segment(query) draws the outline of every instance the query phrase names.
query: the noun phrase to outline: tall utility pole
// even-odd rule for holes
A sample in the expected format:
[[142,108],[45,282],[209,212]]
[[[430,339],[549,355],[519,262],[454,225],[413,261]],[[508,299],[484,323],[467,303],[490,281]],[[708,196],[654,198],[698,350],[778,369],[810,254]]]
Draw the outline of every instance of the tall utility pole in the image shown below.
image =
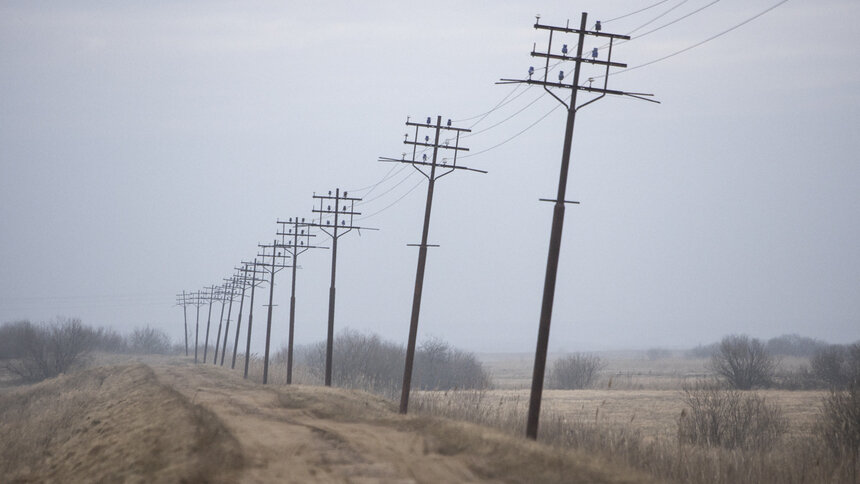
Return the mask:
[[225,305],[226,305],[226,300],[228,284],[226,283],[221,287],[220,291],[221,309],[219,320],[217,335],[215,339],[213,365],[217,365],[218,355],[218,349],[223,321]]
[[[354,216],[361,214],[354,211],[354,205],[360,198],[349,197],[345,190],[342,194],[338,187],[333,196],[330,190],[327,195],[313,195],[314,199],[319,200],[319,209],[314,208],[311,212],[319,214],[319,221],[308,225],[319,228],[332,239],[332,245],[331,282],[329,294],[328,323],[326,353],[325,386],[331,386],[332,376],[333,333],[334,329],[335,297],[336,265],[338,239],[355,229],[360,235],[360,230],[378,230],[373,228],[362,227],[354,225]],[[332,201],[335,205],[332,210]]]
[[[259,265],[270,275],[269,289],[269,299],[267,321],[266,339],[264,357],[263,384],[267,384],[270,349],[271,328],[273,309],[273,291],[275,283],[275,274],[284,268],[290,267],[281,263],[288,255],[282,252],[283,248],[275,239],[271,245],[261,244],[257,246],[263,249],[263,254],[258,254],[262,261]],[[271,249],[271,263],[264,263],[267,256],[265,253],[266,249]]]
[[[583,12],[579,29],[539,24],[539,16],[534,25],[535,29],[549,31],[547,52],[537,52],[534,47],[531,56],[547,59],[542,80],[531,79],[535,69],[529,68],[529,79],[502,79],[500,83],[525,83],[531,85],[540,85],[566,108],[568,113],[563,148],[557,196],[554,200],[542,200],[554,203],[554,208],[541,309],[526,434],[531,439],[537,439],[538,427],[552,312],[566,203],[579,203],[565,200],[576,111],[609,94],[627,96],[650,101],[645,97],[652,94],[634,93],[607,89],[610,67],[625,68],[626,64],[611,61],[613,41],[617,39],[629,40],[630,36],[602,33],[598,22],[592,32],[586,29],[587,13]],[[580,85],[580,76],[583,63],[605,67],[603,88]],[[607,60],[598,60],[599,49],[593,48],[590,58],[583,58],[585,35],[609,39]],[[548,80],[550,58],[562,62],[569,61],[574,63],[573,82],[565,83],[564,71],[559,71],[558,82]],[[563,44],[560,55],[552,50],[553,36],[557,34],[575,34],[577,38],[575,57],[568,56],[567,44]],[[577,106],[577,95],[579,91],[600,94]],[[569,103],[554,93],[550,88],[567,89],[571,91]]]
[[187,316],[187,307],[188,303],[186,291],[184,291],[181,294],[177,294],[177,305],[182,305],[183,309],[184,323],[185,347],[185,356],[188,357],[188,339]]
[[195,337],[195,363],[199,362],[198,361],[199,333],[199,325],[200,307],[203,303],[204,297],[199,289],[194,300],[194,304],[196,307],[196,314]]
[[[436,180],[458,169],[485,173],[487,172],[457,165],[457,153],[469,149],[459,146],[460,133],[469,133],[470,130],[451,126],[450,118],[443,127],[441,116],[437,116],[435,126],[431,124],[432,118],[427,116],[426,123],[414,123],[407,119],[406,126],[415,128],[413,139],[409,140],[408,133],[403,143],[413,147],[411,160],[405,159],[405,154],[401,159],[383,158],[378,159],[384,162],[407,163],[428,179],[428,185],[421,242],[418,246],[419,251],[407,348],[399,413],[407,413],[414,359],[426,261],[428,243],[429,225],[435,184]],[[443,158],[440,165],[438,158],[439,150],[453,151],[453,159],[449,165],[447,158]],[[434,133],[432,143],[428,134],[424,136],[423,141],[418,140],[420,129],[430,130]],[[440,145],[440,136],[443,131],[453,135],[453,146],[448,139]],[[425,151],[419,159],[417,150],[419,146],[425,150],[432,149],[432,156],[429,162]]]
[[210,294],[208,299],[209,303],[209,306],[207,322],[204,351],[203,363],[206,363],[208,350],[209,330],[210,330],[211,318],[212,305],[216,298],[216,292],[218,287],[214,285],[203,289],[210,289]]
[[234,268],[241,277],[242,291],[240,298],[240,304],[239,313],[237,317],[236,335],[235,338],[231,365],[231,369],[235,368],[236,359],[238,350],[238,344],[241,326],[242,315],[246,289],[251,284],[255,277],[251,276],[247,276],[251,269],[252,263],[244,262],[241,267]]
[[310,233],[309,227],[304,218],[294,217],[285,222],[278,220],[277,223],[281,225],[281,231],[276,234],[282,236],[281,245],[293,259],[289,321],[288,349],[287,356],[287,375],[286,382],[289,386],[292,382],[292,374],[295,318],[296,300],[296,286],[298,262],[298,256],[311,248],[325,248],[310,245],[310,237],[316,237]]
[[235,297],[235,290],[240,281],[239,276],[235,275],[225,280],[230,286],[230,293],[228,311],[228,313],[224,333],[224,338],[222,348],[220,365],[223,366],[226,353],[226,348],[230,324],[230,320],[232,312],[232,307]]
[[253,314],[255,288],[264,281],[256,276],[264,272],[258,270],[258,261],[255,257],[253,263],[242,262],[251,268],[242,270],[247,274],[250,273],[249,283],[251,287],[251,293],[249,313],[247,333],[246,353],[245,354],[244,373],[243,377],[247,380],[250,358],[250,347],[252,330]]

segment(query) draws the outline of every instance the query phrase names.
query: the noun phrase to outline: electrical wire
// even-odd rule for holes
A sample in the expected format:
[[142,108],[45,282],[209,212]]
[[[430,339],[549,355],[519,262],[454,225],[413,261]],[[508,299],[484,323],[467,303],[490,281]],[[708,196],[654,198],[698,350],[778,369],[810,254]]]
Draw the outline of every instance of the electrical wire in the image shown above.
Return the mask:
[[[494,107],[489,110],[485,112],[471,117],[459,119],[454,120],[453,122],[458,123],[469,121],[480,118],[475,124],[476,124],[482,120],[485,117],[493,112],[497,109],[508,103],[504,102],[518,90],[524,86],[521,85],[517,85],[497,103]],[[510,100],[516,99],[519,95]],[[524,93],[520,93],[521,96]]]
[[465,158],[480,155],[494,149],[499,147],[511,141],[524,133],[542,121],[547,117],[553,112],[563,105],[559,104],[553,108],[534,122],[512,136],[497,144],[483,150],[472,153],[465,155],[463,155],[459,158]]
[[[783,4],[788,2],[788,0],[781,0],[763,11],[729,28],[703,40],[685,48],[664,56],[645,63],[641,64],[610,74],[613,76],[629,72],[633,70],[652,65],[675,56],[686,52],[731,32],[744,25],[770,12]],[[606,76],[598,76],[594,79],[605,77]]]
[[484,129],[465,134],[460,138],[466,138],[483,133],[496,127],[518,115],[530,107],[545,96],[547,92],[543,91],[539,96],[523,107],[506,118]]
[[356,218],[356,221],[365,220],[369,218],[379,214],[392,207],[398,203],[420,186],[424,183],[424,180],[422,179],[405,193],[397,199],[388,205],[377,211],[366,216]]
[[602,21],[602,25],[613,21],[622,19],[650,9],[664,3],[669,0],[662,0],[651,5],[629,13],[608,20]]
[[[383,197],[402,184],[416,173],[414,170],[410,170],[410,172],[402,179],[397,183],[391,187],[387,190],[372,198],[358,202],[354,205],[361,206],[370,203],[378,199]],[[408,168],[408,164],[404,164],[400,167],[400,171]]]
[[[658,27],[644,33],[638,35],[630,40],[637,40],[645,36],[663,29],[700,12],[720,2],[722,0],[713,0],[713,1],[691,12]],[[623,41],[618,44],[629,42],[629,41]]]

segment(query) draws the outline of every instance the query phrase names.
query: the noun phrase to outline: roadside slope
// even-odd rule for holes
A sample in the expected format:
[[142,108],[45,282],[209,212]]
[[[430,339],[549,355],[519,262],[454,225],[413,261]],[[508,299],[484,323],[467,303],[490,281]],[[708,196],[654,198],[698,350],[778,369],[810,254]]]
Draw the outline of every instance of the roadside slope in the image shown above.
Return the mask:
[[142,362],[95,368],[0,394],[0,472],[3,482],[279,482],[296,483],[319,482],[391,483],[546,482],[649,482],[647,475],[573,451],[566,451],[503,434],[481,426],[429,417],[399,415],[393,403],[363,392],[312,386],[261,385],[244,379],[236,372],[209,365],[196,365],[181,358],[144,358]]
[[60,377],[0,395],[0,473],[6,482],[234,482],[242,465],[242,455],[238,442],[216,416],[201,406],[192,405],[184,396],[159,382],[151,368],[140,364],[96,368]]
[[160,380],[214,413],[240,442],[246,462],[240,480],[244,482],[524,482],[649,482],[649,477],[624,467],[612,465],[579,452],[565,451],[507,435],[481,426],[435,418],[398,415],[393,403],[363,392],[312,386],[260,385],[243,379],[237,373],[217,367],[186,363],[153,366]]

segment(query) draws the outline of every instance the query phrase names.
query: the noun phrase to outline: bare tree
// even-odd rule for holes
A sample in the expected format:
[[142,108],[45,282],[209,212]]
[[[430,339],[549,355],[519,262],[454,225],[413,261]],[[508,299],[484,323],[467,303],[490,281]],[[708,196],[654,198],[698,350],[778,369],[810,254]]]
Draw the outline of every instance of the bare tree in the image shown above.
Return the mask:
[[757,387],[766,387],[771,383],[776,367],[776,363],[774,359],[766,350],[764,345],[760,340],[743,335],[730,335],[722,339],[717,350],[711,358],[710,368],[718,375],[724,378],[731,387],[741,390],[747,390]]
[[36,325],[27,322],[17,323],[15,345],[20,356],[16,359],[6,361],[5,367],[25,380],[36,381],[51,378],[72,369],[91,348],[94,342],[94,334],[92,330],[84,326],[79,319],[59,319],[55,322]]
[[780,407],[766,403],[764,398],[752,393],[745,393],[725,388],[713,383],[701,382],[694,385],[684,384],[684,400],[687,406],[683,411],[678,422],[679,441],[702,446],[718,446],[726,448],[741,448],[747,450],[764,450],[770,448],[788,430],[788,422]]
[[549,376],[550,383],[553,388],[564,389],[581,389],[589,387],[593,385],[599,373],[606,365],[599,356],[591,354],[577,353],[555,361]]
[[138,353],[157,354],[165,354],[170,352],[171,348],[170,338],[163,331],[147,326],[146,327],[134,329],[129,338],[129,343],[131,351]]
[[847,346],[839,345],[832,345],[817,351],[810,361],[814,375],[830,387],[836,389],[843,389],[852,385],[860,385],[860,343]]

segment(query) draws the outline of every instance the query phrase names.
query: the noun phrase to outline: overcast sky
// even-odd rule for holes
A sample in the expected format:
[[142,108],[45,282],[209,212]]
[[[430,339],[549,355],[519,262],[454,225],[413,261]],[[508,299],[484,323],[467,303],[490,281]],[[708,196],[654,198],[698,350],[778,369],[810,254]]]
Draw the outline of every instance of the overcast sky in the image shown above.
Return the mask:
[[[630,16],[654,1],[506,2],[40,2],[4,0],[0,2],[0,321],[68,316],[124,332],[148,323],[181,338],[183,310],[173,305],[175,294],[219,282],[275,236],[277,218],[311,217],[312,195],[339,187],[366,199],[360,224],[381,229],[343,236],[339,244],[336,327],[371,331],[398,342],[406,341],[417,257],[425,199],[426,185],[409,167],[370,189],[390,171],[378,156],[401,156],[406,120],[440,116],[474,132],[461,143],[472,151],[460,162],[490,173],[455,173],[438,181],[433,207],[428,261],[419,331],[476,351],[534,351],[553,206],[537,199],[555,196],[566,116],[556,100],[537,89],[494,84],[500,78],[522,78],[543,64],[528,53],[546,48],[547,34],[532,27],[539,12],[541,23],[576,26],[584,10],[609,33],[633,33],[634,40],[615,46],[612,60],[638,66],[690,47],[765,11],[779,0],[669,0]],[[674,57],[610,77],[609,88],[652,93],[662,104],[606,97],[578,112],[567,198],[582,202],[567,208],[550,347],[564,350],[693,346],[736,332],[764,338],[791,332],[839,343],[860,340],[860,4],[855,0],[792,0],[739,28]],[[296,336],[299,343],[324,339],[331,253],[321,249],[300,258]],[[290,278],[286,270],[276,278],[273,338],[278,346],[286,340]],[[257,296],[255,347],[262,341],[266,289]],[[553,51],[575,42],[555,37]],[[599,39],[587,38],[585,50],[604,45]],[[586,67],[582,79],[600,74]]]

